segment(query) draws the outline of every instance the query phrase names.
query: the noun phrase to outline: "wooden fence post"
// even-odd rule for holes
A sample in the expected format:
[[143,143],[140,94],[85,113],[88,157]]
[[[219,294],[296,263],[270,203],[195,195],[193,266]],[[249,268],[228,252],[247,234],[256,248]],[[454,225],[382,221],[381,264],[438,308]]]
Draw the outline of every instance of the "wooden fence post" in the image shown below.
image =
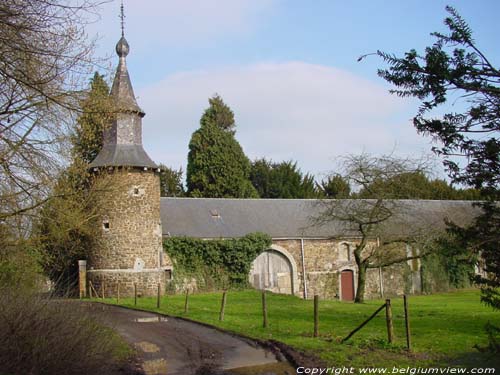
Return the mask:
[[87,261],[85,260],[78,260],[79,274],[79,298],[81,299],[87,297],[87,276]]
[[134,306],[137,306],[137,285],[138,284],[134,283]]
[[160,308],[161,298],[161,285],[162,284],[158,283],[157,290],[157,306],[158,310]]
[[91,300],[93,297],[92,290],[93,288],[92,281],[89,280],[89,295]]
[[219,321],[223,321],[224,320],[225,304],[226,306],[227,291],[225,290],[224,289],[222,297],[220,313],[219,317]]
[[319,297],[318,295],[314,295],[314,330],[313,337],[318,337],[319,333]]
[[188,313],[189,305],[189,289],[186,289],[185,297],[184,312],[186,314]]
[[102,299],[106,298],[105,297],[105,281],[103,278],[102,280],[101,286],[102,290]]
[[120,283],[118,280],[117,285],[117,304],[119,304],[120,296]]
[[268,326],[267,307],[266,295],[266,291],[264,289],[262,292],[262,302],[263,320],[263,328],[267,328]]
[[387,325],[388,341],[389,343],[393,343],[394,337],[393,323],[392,316],[392,310],[391,303],[390,299],[386,299],[386,321]]
[[410,328],[409,313],[408,298],[406,294],[404,296],[404,303],[405,321],[406,335],[407,347],[408,351],[411,351],[411,335]]

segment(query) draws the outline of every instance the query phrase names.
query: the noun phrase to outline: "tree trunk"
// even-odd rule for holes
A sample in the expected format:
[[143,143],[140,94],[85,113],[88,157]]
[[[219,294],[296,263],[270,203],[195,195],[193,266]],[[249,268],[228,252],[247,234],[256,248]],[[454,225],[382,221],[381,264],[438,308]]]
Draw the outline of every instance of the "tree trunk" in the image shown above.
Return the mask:
[[358,277],[357,288],[356,292],[355,303],[364,303],[365,285],[366,277],[367,265],[363,263],[362,264],[358,264]]

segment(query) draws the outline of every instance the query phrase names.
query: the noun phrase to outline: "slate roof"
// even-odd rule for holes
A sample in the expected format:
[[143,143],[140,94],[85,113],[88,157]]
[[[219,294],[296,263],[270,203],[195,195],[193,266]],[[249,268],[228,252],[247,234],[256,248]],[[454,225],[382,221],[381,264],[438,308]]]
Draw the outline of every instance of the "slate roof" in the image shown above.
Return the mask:
[[[203,238],[237,238],[253,232],[265,232],[273,238],[321,238],[358,236],[357,232],[341,221],[335,221],[322,225],[313,225],[313,219],[325,210],[325,201],[294,199],[225,199],[203,198],[172,198],[161,197],[161,217],[164,236],[185,236]],[[395,214],[386,222],[385,235],[400,236],[407,236],[418,227],[423,227],[441,230],[445,228],[445,218],[460,224],[468,224],[477,213],[479,209],[472,206],[472,201],[405,200],[403,201],[394,201],[396,207]],[[337,202],[345,208],[356,200],[328,201]]]
[[145,167],[154,169],[159,168],[151,159],[141,145],[105,144],[95,159],[90,164],[90,168],[97,167],[121,166],[138,167]]
[[145,115],[144,111],[139,107],[136,100],[126,64],[126,57],[129,52],[129,46],[123,35],[116,45],[116,51],[119,57],[119,63],[115,75],[110,95],[115,103],[118,114],[113,120],[110,127],[105,130],[103,136],[103,147],[97,156],[90,164],[90,168],[95,168],[115,166],[158,168],[147,154],[142,145],[142,119]]

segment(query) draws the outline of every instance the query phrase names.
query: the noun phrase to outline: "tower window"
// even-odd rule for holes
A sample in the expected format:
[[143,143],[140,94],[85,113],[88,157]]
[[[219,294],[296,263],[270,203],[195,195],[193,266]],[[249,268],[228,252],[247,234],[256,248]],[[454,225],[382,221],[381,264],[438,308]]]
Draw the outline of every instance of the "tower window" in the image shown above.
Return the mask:
[[105,231],[109,231],[110,227],[109,221],[108,220],[104,220],[102,224],[103,226],[103,230]]
[[134,197],[138,197],[144,195],[144,189],[141,188],[141,186],[134,186],[130,189],[129,194],[130,196]]

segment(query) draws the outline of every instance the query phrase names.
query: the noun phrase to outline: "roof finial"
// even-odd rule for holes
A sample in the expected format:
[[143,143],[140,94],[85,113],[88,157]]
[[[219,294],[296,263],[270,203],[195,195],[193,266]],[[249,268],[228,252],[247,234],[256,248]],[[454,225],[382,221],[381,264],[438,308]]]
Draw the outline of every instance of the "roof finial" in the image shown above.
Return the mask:
[[122,38],[124,35],[125,17],[124,11],[124,7],[123,0],[121,2],[121,8],[120,6],[121,11],[120,15],[121,23],[121,32]]
[[129,46],[124,36],[124,28],[125,20],[124,7],[123,0],[121,0],[121,11],[120,15],[121,23],[121,38],[118,42],[116,46],[116,51],[118,55],[120,58],[124,58],[128,55],[129,51]]

